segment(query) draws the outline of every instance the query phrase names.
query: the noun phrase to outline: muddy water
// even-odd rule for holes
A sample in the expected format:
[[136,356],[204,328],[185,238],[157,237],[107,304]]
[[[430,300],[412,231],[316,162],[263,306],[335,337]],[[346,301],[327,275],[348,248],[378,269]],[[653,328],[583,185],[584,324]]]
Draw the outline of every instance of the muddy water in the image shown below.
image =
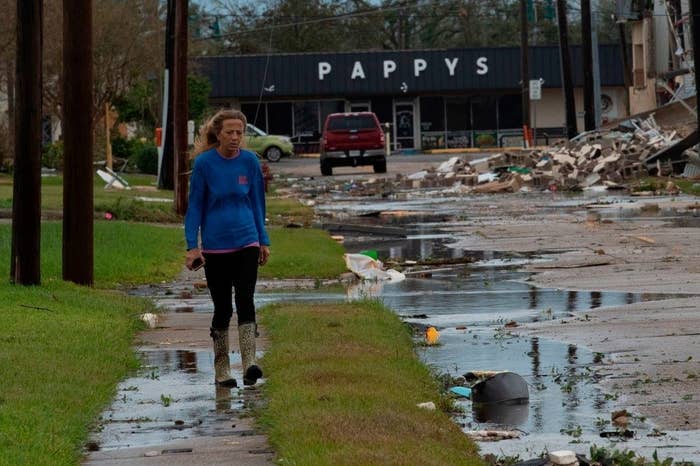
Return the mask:
[[[435,270],[430,278],[412,278],[396,283],[367,283],[352,286],[343,291],[274,291],[257,293],[257,305],[283,301],[332,301],[371,297],[379,298],[407,321],[417,325],[433,325],[441,329],[440,346],[419,349],[420,357],[439,372],[456,376],[472,370],[508,370],[521,375],[528,383],[530,399],[528,404],[494,409],[475,409],[468,400],[457,401],[464,411],[453,418],[465,431],[488,429],[514,429],[523,433],[522,439],[480,444],[482,451],[531,458],[545,450],[570,449],[586,454],[590,445],[611,446],[610,440],[599,437],[601,432],[614,430],[607,422],[616,406],[613,394],[605,394],[598,390],[595,348],[588,349],[537,338],[513,337],[505,328],[505,323],[570,318],[570,313],[662,298],[656,295],[591,291],[586,292],[538,288],[528,284],[528,275],[517,270],[528,261],[546,260],[546,251],[536,257],[459,250],[449,247],[452,237],[440,230],[443,220],[459,221],[459,210],[451,200],[417,201],[402,202],[400,207],[410,213],[404,219],[393,222],[409,231],[408,239],[347,238],[346,246],[349,252],[376,248],[381,258],[414,259],[476,257],[480,262]],[[103,449],[160,444],[164,441],[216,433],[218,423],[242,406],[241,392],[217,393],[213,383],[213,357],[210,351],[149,351],[143,351],[144,365],[140,372],[120,385],[117,399],[105,414],[103,429],[95,437]],[[673,436],[647,437],[654,427],[635,419],[630,427],[635,431],[636,438],[612,447],[633,449],[649,458],[656,448],[661,456],[700,462],[700,435],[696,432],[674,432]],[[395,203],[367,206],[362,200],[346,204],[335,204],[339,217],[350,209],[357,213],[370,213],[363,220],[365,224],[387,224],[373,215],[377,210],[398,208]],[[193,312],[211,312],[211,303],[205,294],[186,301],[187,310]],[[165,295],[155,299],[174,307],[176,301]],[[569,208],[580,201],[566,200],[557,207]],[[696,221],[686,217],[682,221]]]
[[[199,436],[214,436],[218,433],[231,435],[231,413],[243,407],[242,392],[238,389],[220,389],[213,386],[213,355],[211,351],[151,350],[141,351],[142,365],[138,373],[119,384],[116,398],[108,410],[102,414],[101,430],[93,435],[93,439],[102,450],[159,445],[167,442]],[[232,369],[232,375],[240,380],[243,375]],[[235,353],[231,361],[235,363]]]

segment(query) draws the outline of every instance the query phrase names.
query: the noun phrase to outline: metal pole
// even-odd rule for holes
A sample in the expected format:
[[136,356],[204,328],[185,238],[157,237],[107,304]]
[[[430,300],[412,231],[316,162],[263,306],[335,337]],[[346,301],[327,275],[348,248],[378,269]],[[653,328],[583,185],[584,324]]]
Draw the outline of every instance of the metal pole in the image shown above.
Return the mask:
[[42,93],[42,0],[17,0],[17,18],[16,25],[17,43],[15,64],[17,80],[15,114],[14,176],[13,193],[11,262],[10,278],[12,282],[24,285],[36,285],[40,283],[40,228],[41,206],[41,125]]
[[568,26],[566,14],[566,5],[565,0],[556,0],[559,35],[559,44],[562,85],[565,103],[566,129],[567,138],[571,139],[577,135],[577,127],[573,85],[570,54],[568,42]]
[[163,125],[162,131],[163,147],[158,183],[159,189],[174,189],[174,183],[173,177],[174,169],[174,147],[173,114],[173,75],[174,53],[175,13],[177,0],[167,0],[166,26],[165,45],[165,67],[168,79],[165,85],[168,86],[163,99],[164,112],[167,116],[162,123]]
[[[700,107],[700,92],[697,92],[698,87],[697,69],[700,62],[700,0],[692,0],[690,3],[691,25],[693,56],[694,63],[693,68],[694,78],[696,90],[696,103],[698,110]],[[700,129],[700,110],[697,113],[697,128]]]
[[625,22],[621,22],[618,18],[618,30],[620,46],[620,50],[623,70],[623,77],[625,88],[624,97],[625,108],[628,116],[630,113],[630,89],[632,86],[631,69],[628,56],[626,35]]
[[583,66],[583,91],[584,113],[584,127],[585,131],[590,131],[596,128],[595,119],[593,73],[593,56],[591,30],[591,7],[590,0],[581,0],[580,4],[581,12],[582,42]]
[[93,150],[93,67],[92,0],[63,0],[63,104],[64,126],[63,130],[65,158],[64,162],[63,229],[63,279],[85,285],[93,284]]
[[527,0],[520,0],[521,46],[520,50],[521,54],[521,98],[522,114],[523,140],[526,147],[530,145],[529,129],[531,124],[530,119],[529,79],[529,57],[528,34],[527,7]]
[[173,97],[174,109],[173,114],[175,161],[174,165],[175,195],[175,209],[178,214],[184,215],[187,209],[188,165],[188,143],[187,132],[188,110],[187,77],[188,7],[188,0],[177,0],[177,5],[175,11],[175,57],[173,79],[174,77],[173,87],[174,93]]
[[599,16],[599,5],[598,0],[591,0],[591,32],[592,58],[593,94],[594,118],[595,127],[597,128],[601,126],[602,122],[602,115],[600,69],[599,48],[598,33],[597,35]]

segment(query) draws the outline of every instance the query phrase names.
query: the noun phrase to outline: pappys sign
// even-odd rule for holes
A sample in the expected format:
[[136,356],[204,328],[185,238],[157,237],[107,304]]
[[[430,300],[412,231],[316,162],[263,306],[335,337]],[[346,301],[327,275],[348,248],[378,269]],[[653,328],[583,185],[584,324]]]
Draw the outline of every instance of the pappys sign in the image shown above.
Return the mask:
[[308,96],[389,95],[412,94],[424,92],[461,91],[472,89],[519,89],[519,50],[515,48],[487,49],[473,49],[339,53],[323,54],[319,53],[220,57],[212,57],[201,59],[204,71],[212,81],[214,97],[236,96],[241,97],[258,97],[261,93],[270,98],[286,96]]
[[467,87],[491,87],[490,75],[493,71],[489,56],[483,55],[483,49],[473,53],[462,51],[387,52],[381,53],[341,54],[302,61],[300,70],[304,75],[310,93],[337,93],[341,94],[359,93],[407,94],[419,92],[463,89]]

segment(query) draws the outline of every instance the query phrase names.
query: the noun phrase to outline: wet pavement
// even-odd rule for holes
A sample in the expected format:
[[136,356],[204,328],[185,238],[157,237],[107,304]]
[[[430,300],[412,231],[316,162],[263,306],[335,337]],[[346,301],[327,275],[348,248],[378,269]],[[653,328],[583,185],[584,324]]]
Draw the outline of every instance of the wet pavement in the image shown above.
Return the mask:
[[[370,297],[379,299],[412,325],[435,325],[441,333],[439,346],[419,347],[420,358],[439,372],[457,376],[473,370],[509,370],[522,376],[528,383],[530,397],[529,404],[494,408],[476,408],[468,401],[457,401],[463,412],[455,414],[454,419],[465,431],[491,429],[516,429],[524,434],[521,439],[480,444],[483,453],[531,458],[540,455],[544,450],[571,449],[587,455],[589,445],[628,449],[650,458],[656,449],[661,459],[671,455],[677,460],[700,461],[700,431],[674,431],[672,435],[656,435],[655,427],[643,419],[633,418],[629,427],[636,434],[621,444],[616,436],[604,438],[599,434],[616,430],[609,422],[611,412],[618,408],[616,395],[602,392],[597,382],[608,375],[603,357],[594,350],[537,337],[513,336],[508,327],[536,321],[569,319],[574,313],[673,297],[659,294],[543,288],[529,284],[530,274],[520,271],[523,265],[550,260],[554,251],[514,254],[454,249],[454,234],[450,229],[462,222],[478,223],[478,215],[466,219],[455,199],[445,198],[436,199],[399,199],[382,203],[369,199],[344,199],[318,208],[321,215],[338,218],[350,217],[365,225],[394,225],[406,229],[406,238],[347,235],[345,245],[349,253],[372,248],[388,263],[395,261],[474,257],[474,263],[436,267],[424,278],[410,277],[400,282],[355,284],[343,289],[257,291],[257,308],[273,302],[350,300]],[[145,365],[137,375],[120,384],[118,397],[104,416],[103,427],[94,440],[105,450],[148,445],[203,435],[217,435],[216,420],[243,408],[243,392],[235,389],[230,397],[218,397],[212,383],[214,358],[209,350],[156,350],[143,351]],[[185,299],[160,293],[152,297],[155,301],[178,312],[198,314],[212,312],[206,292]],[[625,210],[636,201],[613,198],[599,201],[609,205],[600,215],[633,221],[638,217],[649,218],[637,209]],[[566,198],[549,205],[553,209],[577,209],[591,200]],[[692,224],[698,220],[691,215],[679,216],[678,212],[658,212],[652,217]],[[473,199],[488,208],[488,199]]]

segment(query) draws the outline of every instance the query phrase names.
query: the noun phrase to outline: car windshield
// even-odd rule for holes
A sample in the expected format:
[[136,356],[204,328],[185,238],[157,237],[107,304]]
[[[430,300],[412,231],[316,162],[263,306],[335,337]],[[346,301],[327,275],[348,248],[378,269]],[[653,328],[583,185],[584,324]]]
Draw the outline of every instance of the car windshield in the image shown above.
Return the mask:
[[353,130],[373,129],[377,126],[371,115],[354,115],[352,116],[341,117],[335,118],[331,118],[328,124],[328,130],[332,131]]
[[251,124],[247,124],[247,133],[248,135],[259,136],[267,136],[267,133],[255,126]]

